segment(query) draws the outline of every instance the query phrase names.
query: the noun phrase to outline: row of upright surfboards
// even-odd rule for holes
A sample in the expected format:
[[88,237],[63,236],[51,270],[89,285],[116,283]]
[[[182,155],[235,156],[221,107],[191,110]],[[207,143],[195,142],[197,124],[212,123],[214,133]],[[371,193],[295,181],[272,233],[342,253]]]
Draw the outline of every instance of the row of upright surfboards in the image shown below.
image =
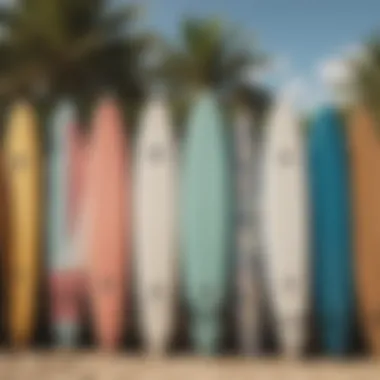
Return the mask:
[[[14,345],[27,345],[33,335],[42,258],[41,225],[47,225],[47,258],[52,330],[57,345],[75,346],[81,321],[81,306],[85,298],[89,304],[95,336],[101,347],[111,349],[118,345],[128,320],[131,286],[136,294],[140,332],[148,351],[161,353],[167,349],[172,338],[179,297],[185,298],[189,312],[189,334],[197,352],[216,353],[223,333],[222,316],[231,286],[230,279],[234,279],[236,329],[242,352],[255,354],[260,351],[264,302],[268,305],[282,352],[288,355],[301,355],[308,339],[310,310],[313,303],[321,343],[326,352],[339,354],[349,350],[355,313],[358,304],[360,323],[373,350],[380,352],[380,226],[380,143],[370,118],[363,110],[356,112],[348,128],[336,110],[327,108],[319,112],[306,135],[290,98],[282,96],[276,101],[261,134],[247,112],[237,111],[232,125],[225,125],[221,108],[212,92],[204,92],[196,98],[189,114],[185,138],[179,145],[176,141],[167,106],[161,96],[152,96],[143,111],[134,148],[128,143],[119,109],[113,97],[102,97],[94,110],[89,137],[83,137],[78,128],[74,105],[67,101],[57,104],[49,122],[50,148],[47,162],[43,161],[38,137],[36,116],[31,106],[24,102],[14,104],[7,121],[3,152],[4,206],[7,210],[1,231],[4,255],[6,326]],[[46,172],[48,187],[43,186]]]

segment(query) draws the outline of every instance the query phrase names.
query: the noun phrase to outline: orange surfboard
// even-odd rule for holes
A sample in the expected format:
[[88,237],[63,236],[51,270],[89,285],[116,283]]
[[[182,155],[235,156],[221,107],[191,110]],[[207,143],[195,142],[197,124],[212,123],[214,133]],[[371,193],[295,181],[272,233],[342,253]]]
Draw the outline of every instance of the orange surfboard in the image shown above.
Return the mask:
[[3,338],[5,330],[7,311],[7,305],[5,301],[5,297],[9,274],[9,266],[8,243],[7,245],[9,230],[9,223],[8,204],[9,200],[4,175],[4,161],[2,156],[0,154],[0,203],[2,206],[0,210],[0,287],[1,291],[0,300],[1,304],[0,309],[1,310],[0,317],[0,337]]
[[114,349],[121,340],[123,329],[125,302],[125,291],[128,253],[126,249],[129,237],[126,215],[128,210],[126,201],[130,194],[129,176],[126,170],[125,153],[125,141],[122,130],[123,125],[121,115],[114,100],[109,97],[102,99],[95,110],[92,128],[92,134],[88,153],[87,174],[85,194],[86,198],[85,214],[87,218],[84,236],[86,240],[85,257],[90,307],[94,325],[95,336],[102,349]]
[[380,355],[380,133],[378,135],[373,121],[365,108],[355,110],[350,120],[349,139],[352,167],[352,179],[354,226],[354,246],[356,265],[356,279],[360,318],[366,338],[371,349],[376,355]]
[[41,192],[41,165],[42,161],[38,137],[38,130],[36,114],[31,105],[24,101],[19,101],[11,108],[4,141],[5,173],[9,198],[9,250],[8,254],[9,274],[7,291],[8,323],[10,338],[13,344],[17,346],[25,346],[30,343],[34,333],[36,323],[37,301],[39,278],[39,267],[41,255],[40,248],[40,224],[42,215]]

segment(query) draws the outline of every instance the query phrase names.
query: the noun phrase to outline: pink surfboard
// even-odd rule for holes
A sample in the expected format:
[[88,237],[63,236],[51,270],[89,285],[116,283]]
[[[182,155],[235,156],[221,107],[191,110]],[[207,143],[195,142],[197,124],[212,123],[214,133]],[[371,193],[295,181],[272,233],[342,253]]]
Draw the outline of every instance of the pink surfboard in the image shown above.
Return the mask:
[[101,348],[106,349],[114,349],[121,340],[123,329],[125,302],[126,302],[125,291],[127,267],[129,255],[127,248],[130,239],[128,222],[126,217],[129,213],[129,198],[130,194],[129,175],[126,170],[125,141],[122,130],[122,118],[115,101],[110,96],[102,99],[95,110],[92,127],[92,134],[89,149],[87,153],[87,173],[85,195],[85,216],[84,237],[86,241],[84,250],[90,310],[92,316],[95,336]]
[[79,228],[79,224],[84,185],[85,165],[86,161],[84,139],[78,127],[75,123],[71,123],[68,127],[67,140],[67,180],[63,184],[67,188],[64,192],[67,198],[66,204],[68,208],[67,213],[66,228],[67,232],[68,246],[66,254],[69,265],[54,272],[51,277],[52,297],[52,320],[54,325],[60,329],[55,333],[58,333],[59,343],[66,345],[74,345],[78,337],[78,332],[81,320],[81,302],[83,298],[83,268],[77,247],[78,234],[76,230]]
[[81,173],[76,169],[80,163],[80,135],[76,125],[76,108],[71,101],[61,100],[53,110],[51,122],[51,150],[49,158],[49,167],[48,176],[49,180],[48,203],[49,216],[48,229],[48,254],[51,306],[51,327],[54,343],[59,346],[71,347],[77,343],[80,323],[80,296],[82,285],[82,272],[79,266],[79,260],[78,253],[75,248],[75,237],[72,219],[75,218],[70,214],[72,201],[70,194],[72,188],[76,187],[79,194]]

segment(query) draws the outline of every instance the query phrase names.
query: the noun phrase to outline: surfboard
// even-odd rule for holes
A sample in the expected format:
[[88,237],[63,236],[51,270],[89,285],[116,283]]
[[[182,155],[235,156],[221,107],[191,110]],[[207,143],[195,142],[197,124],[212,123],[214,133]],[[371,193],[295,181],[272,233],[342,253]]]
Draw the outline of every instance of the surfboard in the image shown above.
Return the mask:
[[95,337],[101,348],[109,350],[116,348],[122,337],[125,314],[126,300],[127,248],[130,237],[126,216],[127,210],[126,201],[129,197],[130,187],[128,183],[129,179],[125,163],[125,140],[123,134],[123,122],[116,102],[112,97],[108,96],[101,99],[94,112],[91,139],[88,155],[88,177],[86,181],[86,207],[87,223],[85,235],[86,239],[85,249],[86,271],[91,314],[93,321]]
[[236,322],[238,340],[241,351],[245,354],[251,354],[258,353],[260,341],[260,295],[259,235],[257,219],[257,187],[259,155],[258,133],[254,131],[252,117],[246,109],[238,108],[235,113],[233,130],[235,159],[235,208],[236,214],[235,241],[237,269],[236,274],[237,305]]
[[69,126],[68,136],[69,144],[69,165],[68,176],[69,180],[68,189],[68,225],[69,233],[73,234],[78,221],[83,200],[87,157],[87,150],[88,150],[86,138],[80,130],[78,123],[71,123]]
[[323,350],[330,354],[344,354],[350,347],[354,315],[353,281],[352,274],[351,216],[350,211],[350,192],[348,154],[343,119],[335,109],[326,107],[319,112],[313,122],[309,135],[309,156],[310,194],[312,222],[312,242],[314,277],[315,311],[320,333]]
[[8,247],[9,233],[9,201],[7,188],[5,178],[5,166],[3,154],[1,150],[0,157],[0,201],[2,205],[0,213],[0,292],[1,290],[0,299],[0,341],[5,341],[6,328],[8,317],[7,309],[9,305],[5,302],[6,291],[9,287],[9,267],[8,263],[9,259]]
[[143,112],[135,152],[134,198],[135,250],[135,270],[139,320],[144,342],[149,352],[162,353],[168,348],[173,331],[175,298],[177,253],[176,236],[176,227],[177,203],[176,184],[177,164],[175,143],[169,113],[164,99],[157,96],[149,100]]
[[12,106],[7,123],[4,145],[5,162],[5,173],[9,195],[10,209],[9,255],[8,259],[9,267],[8,306],[9,317],[8,324],[11,342],[16,346],[27,346],[33,337],[36,323],[36,312],[39,269],[41,254],[40,248],[41,196],[41,159],[38,141],[37,120],[33,109],[30,104],[25,101],[19,101]]
[[52,112],[51,121],[51,135],[49,165],[49,220],[48,227],[49,245],[49,259],[52,330],[55,342],[58,346],[74,346],[78,338],[79,322],[79,297],[81,277],[78,266],[78,258],[71,242],[73,237],[70,225],[70,189],[72,185],[71,180],[72,151],[73,137],[73,130],[76,117],[76,111],[74,105],[68,101],[60,101]]
[[85,260],[87,241],[87,235],[89,231],[90,224],[88,221],[89,216],[88,197],[86,197],[89,178],[88,169],[91,137],[81,131],[79,124],[71,124],[69,130],[69,171],[68,176],[69,180],[68,199],[68,227],[70,238],[71,252],[76,258],[79,281],[78,287],[79,291],[79,299],[84,300],[86,288],[85,283]]
[[214,95],[209,92],[203,92],[195,101],[190,113],[183,149],[182,197],[181,202],[182,224],[181,222],[183,252],[182,259],[185,296],[188,303],[190,316],[190,335],[197,352],[211,355],[217,351],[221,339],[222,329],[222,318],[221,313],[226,297],[230,240],[231,222],[230,208],[231,200],[230,182],[231,178],[226,139],[221,110]]
[[305,346],[306,336],[306,323],[308,312],[309,275],[308,268],[308,227],[306,173],[303,142],[300,123],[291,100],[286,94],[279,97],[273,109],[265,130],[265,144],[262,197],[263,201],[262,217],[263,239],[268,290],[274,323],[274,328],[282,353],[288,356],[296,356],[301,354]]
[[379,260],[380,244],[378,228],[380,224],[380,201],[379,197],[380,189],[380,143],[375,124],[369,113],[363,108],[357,108],[350,117],[349,140],[351,163],[353,210],[354,251],[355,265],[356,293],[357,293],[359,317],[366,340],[374,355],[380,355],[380,325],[379,321],[380,309],[380,264]]

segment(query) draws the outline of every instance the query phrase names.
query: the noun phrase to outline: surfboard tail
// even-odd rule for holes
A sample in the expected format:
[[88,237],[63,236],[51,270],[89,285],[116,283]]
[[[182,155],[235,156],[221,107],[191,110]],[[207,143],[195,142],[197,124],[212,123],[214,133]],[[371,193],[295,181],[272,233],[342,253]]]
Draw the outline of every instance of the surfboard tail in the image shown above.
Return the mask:
[[323,349],[329,354],[335,356],[340,356],[344,354],[349,350],[350,344],[350,337],[351,327],[347,320],[347,313],[338,313],[334,316],[331,316],[322,318],[322,336],[321,334]]
[[17,318],[10,322],[10,341],[13,346],[17,349],[24,349],[30,345],[34,337],[34,322],[30,319],[26,322],[20,320],[20,318]]
[[17,349],[23,349],[29,346],[32,340],[32,334],[29,328],[18,327],[17,329],[13,327],[12,332],[10,338],[11,344]]
[[211,315],[206,318],[202,317],[195,317],[192,322],[191,331],[192,339],[197,352],[201,354],[207,355],[211,355],[216,354],[221,338],[221,324],[217,316],[211,316]]
[[111,325],[105,326],[105,323],[103,323],[103,326],[99,326],[96,330],[95,335],[96,335],[96,339],[100,348],[105,351],[114,351],[117,349],[121,342],[122,335],[122,331],[121,327],[117,326],[113,326]]
[[374,357],[380,357],[380,315],[379,310],[375,308],[372,310],[368,310],[363,314],[362,319],[363,331],[368,345],[370,350]]
[[[141,324],[142,336],[145,348],[148,353],[154,356],[162,356],[167,352],[172,338],[173,318],[173,314],[168,314],[163,306],[161,310],[157,307],[149,310],[146,308],[141,310],[141,314],[143,313],[146,315],[141,315]],[[170,306],[168,306],[166,310],[170,310]]]
[[52,308],[51,312],[52,324],[52,332],[56,343],[60,346],[66,346],[70,347],[75,345],[78,335],[80,315],[80,300],[83,286],[82,282],[83,280],[81,272],[78,270],[66,270],[53,274],[50,279],[51,285],[51,300]]
[[154,337],[150,336],[149,337],[145,337],[145,346],[146,350],[150,355],[157,356],[163,356],[167,352],[168,340],[163,334],[156,334]]
[[380,334],[378,333],[375,338],[372,336],[368,338],[370,349],[373,356],[379,358],[380,356]]
[[96,340],[100,348],[105,351],[115,351],[121,343],[123,337],[125,325],[125,317],[127,313],[125,313],[125,294],[124,290],[121,286],[119,287],[117,281],[113,282],[112,278],[120,279],[121,274],[117,274],[106,276],[94,279],[89,283],[99,286],[98,293],[89,298],[92,303],[94,330]]
[[62,320],[54,324],[53,328],[53,332],[54,338],[57,343],[58,347],[73,347],[77,344],[79,332],[79,326],[77,322],[69,319],[67,320]]
[[31,343],[34,337],[36,322],[36,306],[34,301],[36,297],[36,288],[28,281],[25,283],[18,281],[18,283],[14,285],[14,288],[9,299],[9,335],[11,344],[16,348],[20,349],[25,348]]
[[257,266],[244,266],[245,262],[242,262],[237,283],[237,302],[236,325],[238,336],[238,343],[241,350],[242,354],[249,356],[258,354],[260,341],[260,330],[261,318],[260,314],[261,306],[260,292],[261,292],[259,281],[257,281]]
[[248,356],[258,355],[260,351],[260,347],[258,333],[258,329],[255,323],[248,323],[250,322],[244,324],[239,330],[239,335],[238,337],[239,341],[239,345],[241,349],[241,354]]
[[278,324],[279,328],[280,343],[281,352],[287,357],[291,358],[295,358],[300,357],[303,353],[305,349],[306,345],[306,317],[301,313],[297,315],[290,318],[285,318]]

